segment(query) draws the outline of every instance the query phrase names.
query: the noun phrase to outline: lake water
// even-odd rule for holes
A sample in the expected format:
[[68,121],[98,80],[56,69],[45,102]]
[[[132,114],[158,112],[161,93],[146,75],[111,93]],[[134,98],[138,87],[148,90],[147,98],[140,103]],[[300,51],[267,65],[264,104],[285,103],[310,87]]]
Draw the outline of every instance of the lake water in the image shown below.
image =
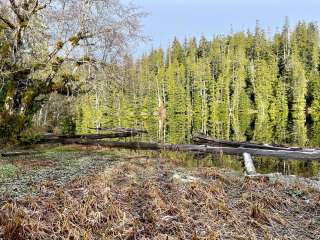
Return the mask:
[[[306,116],[305,113],[295,114],[293,119],[290,113],[287,117],[280,116],[270,117],[269,115],[263,116],[253,113],[249,114],[245,113],[235,118],[227,114],[222,114],[216,117],[213,121],[209,121],[204,123],[198,120],[193,116],[189,116],[185,114],[175,114],[161,119],[156,113],[151,115],[137,114],[128,113],[122,111],[121,114],[107,115],[100,118],[100,125],[106,127],[126,127],[144,129],[148,130],[148,134],[132,139],[133,140],[158,142],[163,143],[190,143],[194,133],[202,132],[211,136],[216,139],[230,140],[235,141],[246,141],[258,143],[279,144],[290,146],[311,147],[320,147],[320,122],[315,121],[312,116]],[[320,177],[320,165],[318,161],[311,161],[283,160],[267,157],[254,157],[255,165],[259,173],[281,172],[282,174],[296,175],[308,177]],[[243,171],[243,162],[241,157],[229,156],[195,156],[192,155],[186,163],[190,166],[215,166]],[[88,128],[96,125],[94,118],[85,118],[83,116],[78,118],[77,126],[79,132],[86,133],[92,133],[97,132],[88,130]]]

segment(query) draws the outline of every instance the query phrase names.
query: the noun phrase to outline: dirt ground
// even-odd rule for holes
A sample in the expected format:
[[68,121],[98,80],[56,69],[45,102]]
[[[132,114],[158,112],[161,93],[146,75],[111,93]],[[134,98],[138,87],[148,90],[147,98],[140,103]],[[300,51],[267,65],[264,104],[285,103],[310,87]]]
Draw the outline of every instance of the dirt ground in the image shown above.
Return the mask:
[[[0,239],[168,239],[320,239],[320,192],[312,188],[308,188],[298,184],[283,184],[279,182],[271,182],[265,177],[251,179],[222,169],[201,167],[187,170],[179,159],[170,159],[163,157],[144,156],[140,153],[124,152],[110,154],[107,149],[102,153],[87,153],[66,151],[58,156],[47,154],[45,160],[48,166],[34,160],[29,163],[45,174],[55,174],[48,170],[56,168],[61,170],[55,177],[29,182],[28,189],[19,197],[8,194],[2,197],[0,209]],[[84,170],[83,165],[92,166],[86,162],[89,158],[108,163],[102,166],[100,162],[97,168],[89,167],[90,171]],[[64,181],[56,181],[76,165],[78,170]],[[61,160],[65,155],[71,167],[66,171],[62,171]],[[30,171],[31,167],[12,158],[11,163]],[[77,165],[71,159],[82,159],[82,165]]]

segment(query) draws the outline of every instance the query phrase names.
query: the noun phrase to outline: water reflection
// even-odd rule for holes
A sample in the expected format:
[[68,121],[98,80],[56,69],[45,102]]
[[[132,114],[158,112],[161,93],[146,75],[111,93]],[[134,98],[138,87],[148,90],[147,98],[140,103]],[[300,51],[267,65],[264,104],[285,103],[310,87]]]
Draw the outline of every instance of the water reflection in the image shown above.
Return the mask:
[[[97,118],[102,126],[119,127],[142,128],[147,129],[149,133],[141,137],[139,140],[148,141],[154,141],[164,143],[189,143],[193,133],[200,132],[204,130],[214,138],[237,141],[248,141],[260,143],[280,144],[290,146],[320,147],[320,118],[315,116],[306,116],[305,112],[297,112],[289,114],[279,112],[273,116],[269,114],[250,113],[249,111],[241,111],[236,114],[231,114],[227,111],[216,111],[216,114],[212,113],[205,128],[202,122],[199,122],[199,116],[188,114],[169,112],[165,115],[160,115],[156,112],[142,112],[132,110],[133,108],[126,107],[118,111],[107,109],[87,109],[78,114],[78,132],[89,133],[88,127],[96,126]],[[306,176],[315,176],[319,175],[319,163],[312,161],[307,162],[301,161],[284,161],[273,158],[265,158],[255,157],[258,172],[264,173],[273,172],[281,172],[287,174],[292,174]],[[239,158],[230,156],[213,156],[198,160],[189,160],[189,165],[201,164],[205,163],[211,165],[236,169],[242,169],[242,164]]]

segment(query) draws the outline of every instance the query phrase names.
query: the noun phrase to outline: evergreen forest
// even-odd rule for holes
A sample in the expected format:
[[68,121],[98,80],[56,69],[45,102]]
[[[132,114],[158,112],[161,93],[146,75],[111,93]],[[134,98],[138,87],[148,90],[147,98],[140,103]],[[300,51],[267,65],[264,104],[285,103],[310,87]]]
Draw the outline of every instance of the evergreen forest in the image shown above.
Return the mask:
[[237,141],[253,140],[257,142],[280,143],[293,143],[301,146],[319,144],[320,118],[320,93],[319,30],[316,23],[299,22],[296,26],[290,28],[287,20],[281,30],[271,36],[257,25],[254,31],[232,33],[227,36],[218,35],[209,40],[203,36],[199,40],[192,38],[181,41],[175,38],[168,49],[155,49],[138,59],[127,56],[121,65],[122,77],[120,82],[99,86],[94,94],[82,96],[77,105],[77,118],[79,131],[87,131],[88,126],[95,126],[95,124],[137,127],[145,127],[153,129],[154,139],[170,142],[187,142],[193,132],[200,132],[209,134],[219,139],[231,139]]

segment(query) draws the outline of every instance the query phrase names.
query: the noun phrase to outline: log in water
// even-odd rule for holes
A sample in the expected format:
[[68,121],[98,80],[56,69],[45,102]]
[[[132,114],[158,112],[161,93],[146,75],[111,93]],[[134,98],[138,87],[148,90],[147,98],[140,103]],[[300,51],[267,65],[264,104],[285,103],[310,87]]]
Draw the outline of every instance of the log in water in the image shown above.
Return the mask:
[[140,150],[159,150],[176,151],[206,153],[215,154],[238,155],[243,155],[243,153],[247,153],[252,155],[261,156],[274,157],[282,159],[307,160],[320,160],[320,150],[315,149],[311,150],[312,149],[293,150],[295,151],[287,150],[281,150],[259,149],[239,147],[231,147],[211,146],[205,145],[183,144],[164,144],[145,142],[125,142],[103,141],[82,140],[74,139],[69,139],[64,142],[66,144],[77,144],[89,146],[97,146],[115,148],[122,148]]
[[[222,140],[218,140],[202,134],[195,134],[192,139],[194,143],[199,144],[204,144],[212,146],[217,146],[232,147],[239,148],[237,147],[250,148],[258,149],[275,150],[296,151],[303,151],[307,150],[300,147],[291,147],[277,146],[266,144],[259,144],[247,142],[238,142]],[[315,149],[311,149],[312,151]]]

